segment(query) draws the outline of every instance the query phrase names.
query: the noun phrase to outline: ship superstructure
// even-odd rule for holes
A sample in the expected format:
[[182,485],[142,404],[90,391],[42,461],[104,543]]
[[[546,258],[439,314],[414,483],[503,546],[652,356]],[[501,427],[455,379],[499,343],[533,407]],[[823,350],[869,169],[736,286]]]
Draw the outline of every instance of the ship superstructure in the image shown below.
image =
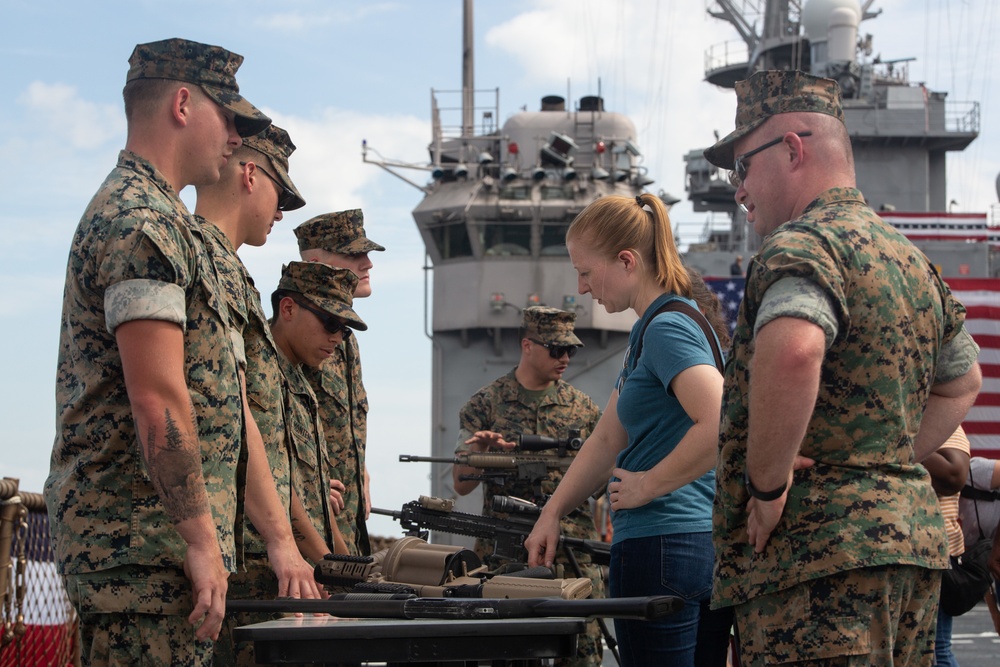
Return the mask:
[[[946,94],[909,81],[908,66],[912,58],[892,59],[873,57],[873,37],[859,32],[862,21],[876,18],[880,12],[871,10],[874,0],[807,0],[769,0],[752,1],[716,0],[708,11],[716,18],[730,22],[742,40],[712,47],[705,54],[705,80],[725,89],[761,69],[797,69],[837,80],[841,85],[846,124],[853,143],[858,185],[874,209],[888,222],[899,227],[938,265],[945,276],[995,276],[987,213],[952,215],[947,190],[947,153],[964,150],[980,133],[979,103],[949,101]],[[712,211],[729,215],[731,225],[692,245],[685,259],[707,275],[726,275],[734,255],[751,255],[761,244],[736,205],[726,172],[709,165],[698,148],[686,154],[686,189],[696,211]]]
[[[452,456],[458,440],[458,411],[477,390],[516,367],[520,357],[518,330],[524,306],[547,305],[577,312],[576,332],[586,345],[573,359],[564,378],[604,406],[621,364],[634,315],[631,311],[610,315],[588,296],[577,295],[577,279],[565,246],[565,232],[574,217],[596,198],[610,194],[636,196],[653,182],[643,166],[635,125],[627,116],[606,110],[600,93],[571,101],[557,95],[543,97],[537,110],[515,112],[501,126],[498,90],[475,90],[472,69],[472,0],[465,1],[463,89],[455,91],[432,91],[432,139],[427,163],[411,164],[365,158],[409,182],[425,194],[412,213],[426,246],[427,308],[426,334],[433,340],[431,455]],[[432,471],[432,496],[454,497],[450,464],[434,463]],[[482,501],[478,493],[459,499],[461,510],[479,513]],[[429,180],[423,184],[400,173],[401,168],[420,169]],[[448,541],[452,536],[439,535],[434,541]]]

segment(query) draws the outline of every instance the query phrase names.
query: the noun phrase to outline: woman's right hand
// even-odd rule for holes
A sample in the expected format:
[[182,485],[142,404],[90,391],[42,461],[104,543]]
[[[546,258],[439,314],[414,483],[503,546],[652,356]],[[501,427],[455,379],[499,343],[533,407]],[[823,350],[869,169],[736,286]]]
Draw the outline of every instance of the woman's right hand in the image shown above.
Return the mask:
[[533,529],[524,542],[524,546],[527,553],[529,566],[535,566],[542,565],[551,568],[559,545],[560,533],[559,518],[552,512],[547,512],[543,509],[537,520]]

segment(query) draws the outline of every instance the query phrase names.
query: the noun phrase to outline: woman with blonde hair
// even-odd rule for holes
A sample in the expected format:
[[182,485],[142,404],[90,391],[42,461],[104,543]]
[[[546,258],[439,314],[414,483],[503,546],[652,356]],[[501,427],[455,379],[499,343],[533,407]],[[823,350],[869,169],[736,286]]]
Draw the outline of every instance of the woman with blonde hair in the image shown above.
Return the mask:
[[606,483],[612,511],[613,539],[609,584],[611,596],[676,595],[686,600],[682,611],[655,621],[616,621],[616,632],[624,665],[725,665],[731,625],[729,611],[710,611],[713,557],[711,522],[722,393],[721,352],[717,336],[696,305],[691,280],[701,280],[686,270],[675,244],[665,206],[657,196],[646,194],[637,197],[607,196],[594,201],[570,225],[566,240],[581,294],[589,294],[610,313],[632,309],[640,318],[632,328],[622,370],[602,417],[544,509],[525,545],[532,564],[551,564],[558,544],[560,518]]

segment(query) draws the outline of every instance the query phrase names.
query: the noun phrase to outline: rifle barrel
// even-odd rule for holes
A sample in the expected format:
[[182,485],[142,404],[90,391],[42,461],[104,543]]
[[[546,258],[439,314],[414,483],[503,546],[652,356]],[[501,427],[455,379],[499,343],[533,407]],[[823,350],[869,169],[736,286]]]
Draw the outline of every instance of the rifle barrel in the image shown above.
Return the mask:
[[459,461],[454,457],[431,457],[414,455],[400,454],[399,459],[400,462],[422,462],[445,463],[455,463]]
[[398,519],[401,515],[401,512],[397,511],[382,509],[373,507],[369,509],[371,513],[381,515],[387,516]]
[[478,619],[530,618],[551,617],[579,617],[584,618],[605,617],[647,620],[658,618],[677,612],[684,606],[684,600],[674,596],[655,596],[624,598],[569,600],[554,598],[492,599],[413,598],[403,599],[367,595],[362,599],[352,598],[348,595],[327,599],[228,600],[226,604],[227,612],[306,613],[321,613],[350,618],[391,618],[406,619],[429,618],[465,620]]

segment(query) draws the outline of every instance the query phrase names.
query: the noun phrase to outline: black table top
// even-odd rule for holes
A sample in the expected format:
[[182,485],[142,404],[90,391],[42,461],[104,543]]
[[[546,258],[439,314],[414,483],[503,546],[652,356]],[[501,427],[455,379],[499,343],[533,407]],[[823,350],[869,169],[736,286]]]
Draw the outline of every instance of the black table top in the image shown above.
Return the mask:
[[337,662],[383,661],[388,662],[459,662],[475,660],[523,660],[574,655],[577,635],[585,630],[585,620],[578,618],[540,618],[487,620],[395,619],[347,619],[325,616],[304,616],[299,618],[289,617],[242,627],[234,630],[237,641],[254,641],[257,661],[262,663]]

